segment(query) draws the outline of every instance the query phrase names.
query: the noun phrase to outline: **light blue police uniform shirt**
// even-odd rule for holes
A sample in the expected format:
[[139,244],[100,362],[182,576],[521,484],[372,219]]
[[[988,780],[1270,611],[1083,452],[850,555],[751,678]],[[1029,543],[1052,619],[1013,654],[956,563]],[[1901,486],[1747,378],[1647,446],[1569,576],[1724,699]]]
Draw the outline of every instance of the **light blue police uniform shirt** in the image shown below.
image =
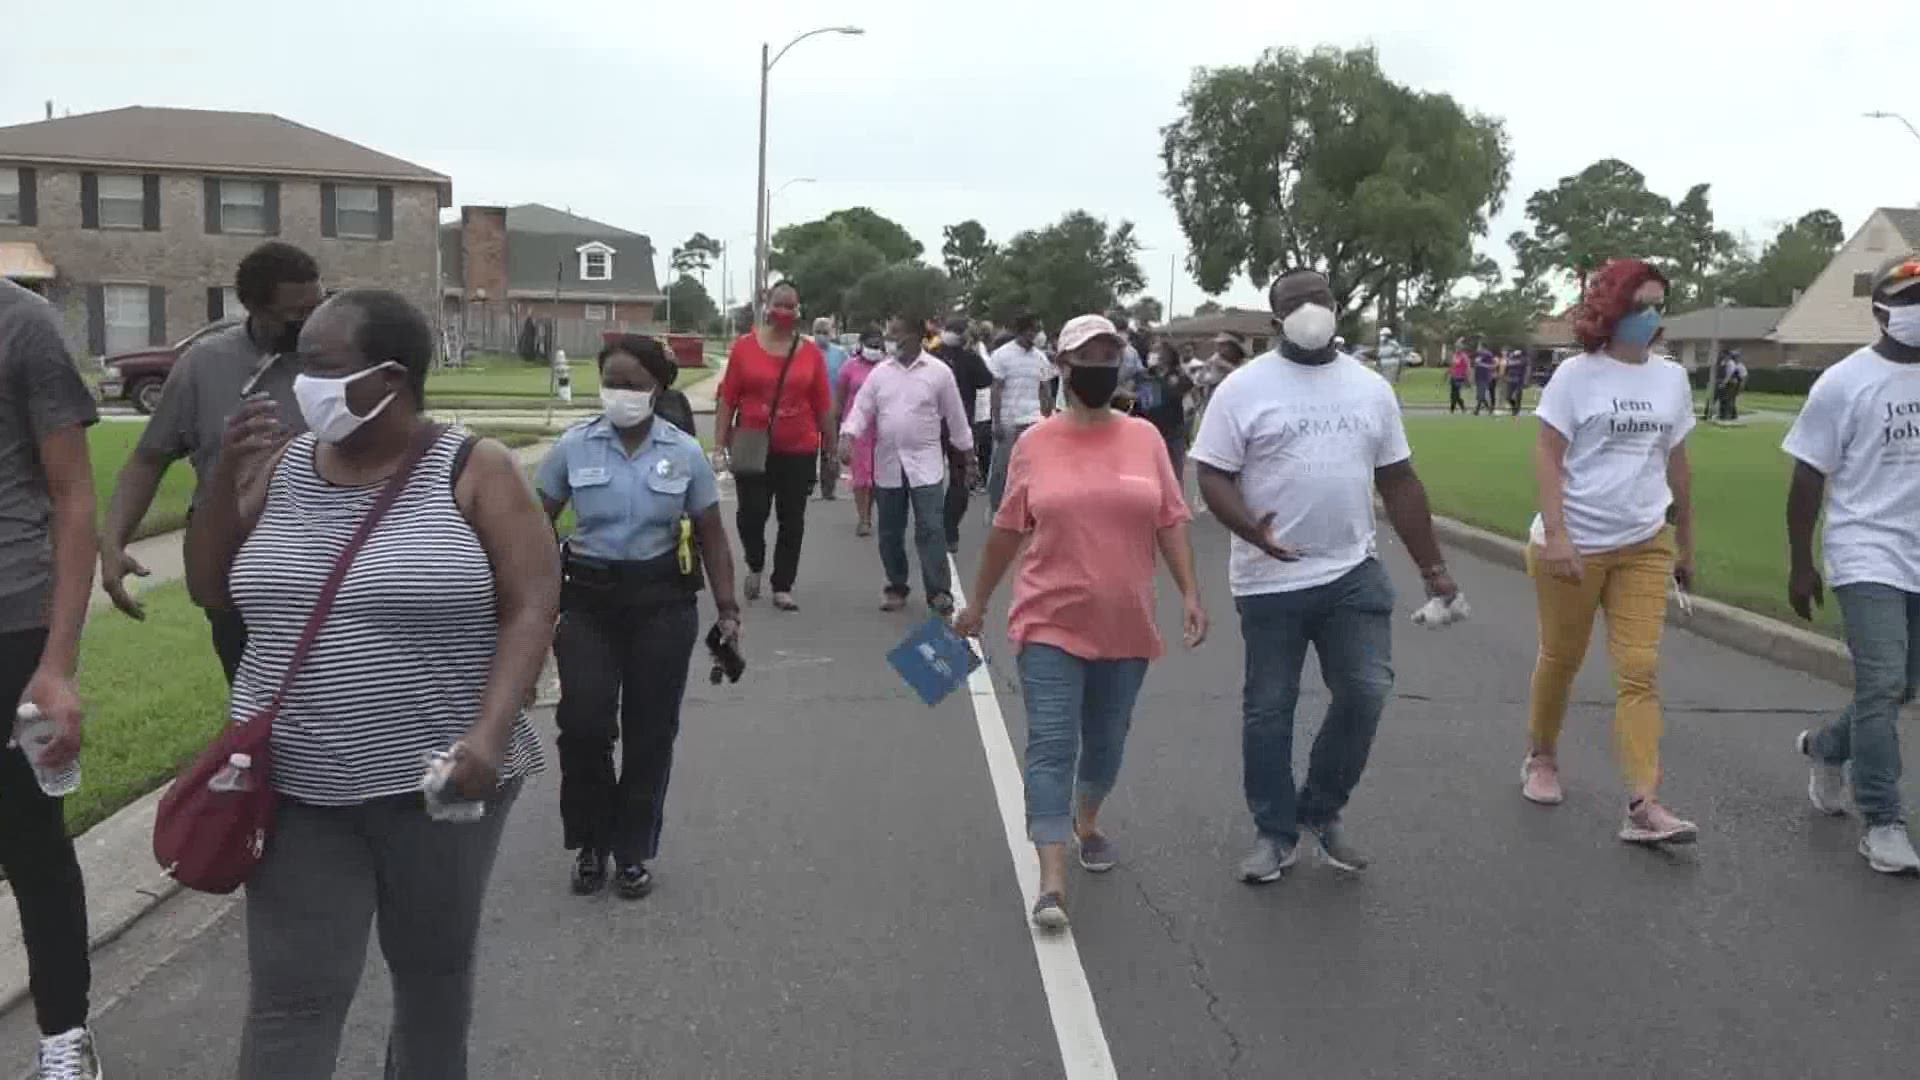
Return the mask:
[[537,471],[536,486],[542,497],[572,503],[578,525],[568,542],[572,550],[589,558],[634,562],[672,553],[678,540],[673,529],[681,514],[698,515],[719,503],[718,482],[698,441],[671,424],[656,417],[647,442],[630,458],[612,424],[602,417],[573,427],[564,433]]

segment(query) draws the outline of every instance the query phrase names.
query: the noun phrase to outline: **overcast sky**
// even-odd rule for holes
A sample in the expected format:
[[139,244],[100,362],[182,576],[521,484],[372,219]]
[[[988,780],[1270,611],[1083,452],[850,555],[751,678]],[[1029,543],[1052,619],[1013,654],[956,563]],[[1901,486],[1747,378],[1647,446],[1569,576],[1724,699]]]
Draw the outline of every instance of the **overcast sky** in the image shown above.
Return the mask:
[[[72,113],[140,104],[274,112],[451,175],[456,203],[544,202],[650,235],[662,255],[697,229],[736,245],[734,289],[744,288],[753,217],[758,47],[824,24],[858,24],[864,37],[815,37],[789,53],[772,78],[769,186],[804,176],[774,201],[775,227],[864,204],[906,225],[937,263],[942,225],[977,217],[997,240],[1076,208],[1137,222],[1150,294],[1167,299],[1170,261],[1185,245],[1159,183],[1158,128],[1173,118],[1194,67],[1249,63],[1268,45],[1377,44],[1389,76],[1506,120],[1514,155],[1512,188],[1485,248],[1503,259],[1528,194],[1606,155],[1640,167],[1656,190],[1676,199],[1694,182],[1710,182],[1720,224],[1759,239],[1810,208],[1831,207],[1853,230],[1873,207],[1920,202],[1920,142],[1894,122],[1862,119],[1868,109],[1903,111],[1920,124],[1908,9],[1858,0],[1548,4],[1533,0],[1340,0],[1332,3],[1166,0],[855,0],[773,4],[733,0],[462,0],[335,0],[307,7],[208,0],[94,0],[35,6],[0,42],[0,124],[39,120],[46,98]],[[1197,303],[1198,288],[1182,271],[1172,289],[1175,311]],[[1259,295],[1243,280],[1223,301],[1253,303]]]

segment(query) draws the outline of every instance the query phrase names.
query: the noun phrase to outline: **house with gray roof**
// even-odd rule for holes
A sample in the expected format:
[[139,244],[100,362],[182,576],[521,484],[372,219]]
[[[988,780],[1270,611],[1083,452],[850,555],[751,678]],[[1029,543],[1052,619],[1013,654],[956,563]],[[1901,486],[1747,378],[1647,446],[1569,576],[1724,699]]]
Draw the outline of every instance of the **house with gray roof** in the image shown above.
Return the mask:
[[1879,339],[1879,330],[1868,299],[1871,274],[1894,256],[1920,251],[1920,209],[1877,208],[1835,254],[1830,263],[1787,311],[1769,337],[1780,346],[1782,362],[1791,365],[1826,366]]
[[327,289],[367,286],[397,290],[431,314],[439,302],[436,231],[440,209],[451,204],[451,180],[438,172],[273,114],[136,106],[0,127],[0,274],[43,292],[62,312],[74,351],[98,355],[175,342],[211,320],[242,314],[232,286],[239,260],[265,239],[279,238],[313,254]]
[[1708,366],[1716,355],[1715,348],[1740,350],[1742,361],[1750,367],[1775,367],[1782,362],[1781,346],[1770,338],[1788,309],[1776,307],[1720,307],[1700,309],[1668,317],[1661,323],[1670,356],[1692,369]]
[[482,349],[507,349],[527,318],[554,328],[561,347],[575,352],[592,347],[608,332],[655,330],[654,310],[665,300],[656,277],[653,246],[648,236],[537,203],[508,206],[464,206],[459,221],[442,225],[440,232],[443,304],[447,319]]

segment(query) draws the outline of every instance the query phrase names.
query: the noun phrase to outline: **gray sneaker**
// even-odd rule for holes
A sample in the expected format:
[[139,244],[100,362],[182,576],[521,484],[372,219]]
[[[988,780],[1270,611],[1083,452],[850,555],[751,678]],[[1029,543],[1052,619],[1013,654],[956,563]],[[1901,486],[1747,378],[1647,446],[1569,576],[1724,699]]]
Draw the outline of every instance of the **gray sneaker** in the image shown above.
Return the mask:
[[38,1050],[36,1075],[43,1080],[100,1080],[102,1073],[91,1033],[87,1028],[82,1027],[41,1039]]
[[1104,873],[1114,869],[1118,861],[1117,847],[1112,840],[1103,834],[1094,835],[1077,841],[1080,866],[1091,873]]
[[1346,840],[1343,827],[1335,820],[1320,825],[1307,827],[1305,831],[1315,839],[1325,862],[1337,869],[1351,873],[1358,873],[1366,869],[1370,860]]
[[1846,814],[1845,800],[1847,781],[1845,764],[1830,764],[1816,757],[1812,750],[1812,730],[1800,732],[1797,742],[1798,751],[1810,761],[1809,799],[1815,809],[1824,814],[1839,816]]
[[1868,860],[1871,869],[1882,873],[1904,875],[1920,873],[1920,856],[1916,853],[1904,824],[1894,823],[1885,825],[1871,826],[1867,829],[1859,845],[1859,853]]
[[1288,844],[1280,839],[1263,835],[1258,838],[1253,848],[1239,865],[1238,873],[1241,881],[1250,884],[1265,884],[1279,880],[1287,869],[1296,863],[1299,851],[1298,843]]

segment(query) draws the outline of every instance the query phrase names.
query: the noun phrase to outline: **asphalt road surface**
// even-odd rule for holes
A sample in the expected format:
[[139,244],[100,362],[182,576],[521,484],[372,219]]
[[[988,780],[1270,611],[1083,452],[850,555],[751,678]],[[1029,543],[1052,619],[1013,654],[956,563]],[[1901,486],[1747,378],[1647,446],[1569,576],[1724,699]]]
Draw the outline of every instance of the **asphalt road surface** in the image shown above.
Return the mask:
[[[1382,544],[1402,595],[1395,641],[1398,688],[1347,823],[1376,864],[1358,880],[1306,862],[1264,889],[1238,884],[1230,871],[1252,836],[1239,788],[1240,641],[1225,584],[1225,534],[1207,517],[1195,529],[1216,635],[1196,653],[1173,653],[1149,673],[1120,786],[1104,821],[1123,849],[1120,869],[1099,879],[1080,874],[1070,899],[1078,952],[1118,1078],[1709,1077],[1911,1076],[1920,1046],[1920,884],[1874,876],[1854,853],[1855,823],[1813,817],[1792,736],[1842,699],[1840,690],[1679,632],[1665,650],[1667,798],[1704,829],[1699,847],[1669,854],[1630,848],[1613,839],[1622,809],[1609,749],[1610,689],[1599,648],[1581,682],[1562,755],[1569,801],[1555,810],[1524,803],[1517,787],[1534,632],[1532,592],[1523,577],[1455,552],[1453,566],[1477,613],[1470,624],[1432,633],[1405,622],[1419,588],[1402,549]],[[534,781],[515,808],[489,898],[471,1054],[479,1078],[937,1078],[1005,1080],[1099,1075],[1064,1063],[1046,994],[969,695],[927,709],[908,696],[882,658],[923,612],[881,616],[879,562],[844,501],[813,505],[797,615],[749,611],[750,677],[737,687],[709,688],[700,663],[685,712],[656,894],[642,903],[568,896],[552,772]],[[107,1006],[96,1023],[114,1080],[229,1075],[246,998],[243,921],[236,905]],[[377,1076],[389,1001],[375,948],[343,1048],[340,1077]],[[1003,642],[991,641],[991,674],[1015,749],[1025,744],[1018,689]],[[1326,699],[1310,669],[1300,711],[1303,736],[1316,727]],[[969,582],[982,526],[976,508],[959,561]],[[1177,640],[1178,604],[1162,585],[1161,626]]]

